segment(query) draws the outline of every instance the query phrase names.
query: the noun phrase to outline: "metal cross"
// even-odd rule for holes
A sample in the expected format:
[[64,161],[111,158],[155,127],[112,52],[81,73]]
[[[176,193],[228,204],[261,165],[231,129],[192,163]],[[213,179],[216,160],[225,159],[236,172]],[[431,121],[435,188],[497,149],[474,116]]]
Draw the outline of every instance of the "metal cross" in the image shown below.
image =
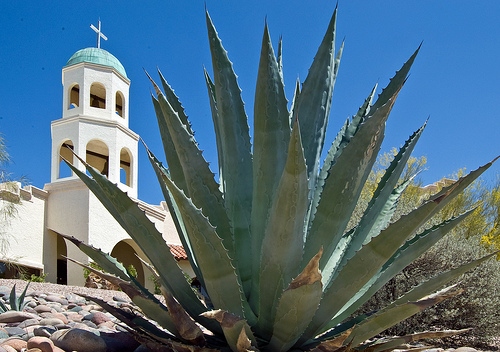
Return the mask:
[[109,39],[101,32],[101,22],[99,19],[98,24],[98,28],[96,28],[92,23],[90,26],[97,34],[97,48],[100,48],[100,38],[102,38],[105,40]]

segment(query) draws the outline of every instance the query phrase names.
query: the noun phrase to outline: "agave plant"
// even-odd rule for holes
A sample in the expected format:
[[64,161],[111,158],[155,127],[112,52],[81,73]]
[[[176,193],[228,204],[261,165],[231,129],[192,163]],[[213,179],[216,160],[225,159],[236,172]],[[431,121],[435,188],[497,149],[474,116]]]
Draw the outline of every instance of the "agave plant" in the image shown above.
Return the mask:
[[29,301],[25,301],[25,296],[29,285],[29,281],[25,287],[23,291],[19,297],[17,297],[16,290],[16,285],[13,286],[10,293],[9,298],[8,305],[6,305],[1,299],[0,302],[0,313],[3,313],[9,311],[23,311],[28,302]]
[[162,344],[168,349],[230,349],[234,351],[281,351],[296,350],[329,351],[356,349],[375,351],[390,350],[419,338],[442,336],[456,332],[426,333],[380,341],[371,339],[385,329],[431,305],[460,292],[454,285],[443,289],[444,285],[489,257],[481,259],[437,276],[415,288],[382,310],[369,315],[353,317],[353,313],[393,276],[429,248],[473,211],[431,227],[425,228],[425,223],[491,165],[486,164],[434,195],[408,214],[391,223],[391,219],[400,196],[410,181],[399,183],[400,175],[425,126],[413,133],[400,149],[381,180],[359,223],[351,229],[348,224],[381,146],[387,118],[406,79],[418,49],[396,74],[374,102],[375,86],[352,119],[347,119],[331,146],[324,161],[320,163],[335,82],[343,47],[335,53],[336,9],[303,86],[297,84],[290,110],[285,96],[282,69],[281,39],[275,56],[266,24],[263,37],[254,106],[253,149],[250,142],[249,125],[232,65],[207,12],[206,16],[213,67],[213,79],[205,72],[218,150],[218,182],[199,148],[187,117],[177,96],[160,73],[162,90],[152,80],[156,93],[152,97],[164,146],[167,168],[148,150],[149,159],[156,172],[177,231],[205,296],[204,301],[190,286],[161,235],[134,202],[96,170],[86,165],[89,176],[71,165],[72,170],[83,180],[146,254],[148,264],[157,276],[165,301],[164,305],[138,283],[115,258],[71,237],[65,235],[108,272],[99,274],[120,286],[140,308],[144,315],[132,315],[96,300],[130,327],[137,330],[151,348],[159,350]]

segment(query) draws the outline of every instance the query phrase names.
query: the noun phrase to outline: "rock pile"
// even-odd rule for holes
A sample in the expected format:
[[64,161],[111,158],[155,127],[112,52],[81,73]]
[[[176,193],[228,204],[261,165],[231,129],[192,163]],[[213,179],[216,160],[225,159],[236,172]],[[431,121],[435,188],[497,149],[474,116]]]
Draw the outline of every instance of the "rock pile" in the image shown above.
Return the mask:
[[[101,307],[75,294],[64,295],[32,291],[28,291],[26,298],[27,304],[23,311],[10,311],[0,314],[0,352],[19,352],[23,351],[36,352],[69,352],[73,351],[84,352],[121,352],[148,351],[134,340],[131,335],[118,325],[118,321],[112,315],[103,311]],[[114,297],[110,304],[127,310],[133,308],[131,302],[119,297]],[[0,298],[7,302],[11,288],[6,287],[0,287]]]
[[[26,298],[28,302],[24,311],[9,311],[0,314],[0,352],[143,352],[150,352],[147,348],[134,340],[130,333],[123,329],[112,315],[106,312],[99,306],[74,293],[45,293],[41,291],[28,291]],[[133,303],[123,297],[122,292],[116,292],[112,300],[107,300],[108,304],[127,310],[133,310]],[[454,349],[435,348],[424,350],[428,352],[479,352],[473,348],[465,347]],[[7,303],[9,299],[10,287],[0,286],[0,299]]]

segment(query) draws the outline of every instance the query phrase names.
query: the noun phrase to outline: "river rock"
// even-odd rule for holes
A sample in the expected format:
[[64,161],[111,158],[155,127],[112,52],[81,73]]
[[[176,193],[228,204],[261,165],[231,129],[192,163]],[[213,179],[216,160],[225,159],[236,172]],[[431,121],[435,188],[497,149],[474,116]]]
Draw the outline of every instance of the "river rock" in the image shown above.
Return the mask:
[[58,347],[54,345],[53,341],[48,338],[44,337],[40,337],[36,336],[38,337],[33,337],[28,340],[27,344],[27,348],[29,349],[33,349],[37,348],[38,349],[42,352],[64,352],[64,350],[63,350]]
[[50,306],[45,305],[41,304],[43,305],[39,305],[33,308],[37,313],[41,313],[48,312],[48,313],[52,312],[52,308],[48,307]]
[[40,319],[34,318],[30,319],[25,320],[16,326],[23,329],[30,326],[38,325],[40,321]]
[[98,312],[94,312],[90,320],[92,322],[98,326],[99,325],[105,322],[107,322],[111,320],[111,319],[109,316],[102,312],[96,311]]
[[16,336],[20,337],[24,335],[26,333],[24,329],[17,327],[4,327],[4,328],[7,332],[9,336]]
[[45,326],[39,326],[41,327],[36,327],[33,331],[34,335],[37,336],[45,337],[49,337],[57,330],[53,327]]
[[19,323],[25,320],[30,319],[37,318],[37,316],[33,314],[25,312],[15,311],[6,311],[8,312],[1,313],[0,316],[0,323]]
[[107,347],[105,341],[100,337],[93,333],[86,330],[80,329],[69,329],[65,330],[59,330],[52,334],[51,339],[54,343],[54,345],[64,350],[70,351],[87,352],[106,352]]
[[21,351],[21,350],[26,348],[28,343],[24,340],[20,338],[16,337],[12,337],[3,341],[0,346],[8,350],[8,346],[12,348],[16,351]]
[[8,345],[5,345],[1,346],[6,352],[19,352],[16,349]]

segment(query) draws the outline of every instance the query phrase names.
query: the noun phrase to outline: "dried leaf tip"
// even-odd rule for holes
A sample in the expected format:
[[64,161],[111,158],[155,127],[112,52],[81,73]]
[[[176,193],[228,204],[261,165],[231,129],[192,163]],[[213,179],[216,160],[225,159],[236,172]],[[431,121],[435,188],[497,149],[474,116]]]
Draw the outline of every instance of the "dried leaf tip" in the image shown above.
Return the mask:
[[162,94],[161,91],[158,86],[153,80],[146,70],[143,68],[144,71],[147,76],[153,85],[155,89],[156,94],[158,95]]
[[321,282],[322,277],[319,268],[319,262],[323,253],[323,248],[322,246],[318,253],[312,258],[304,269],[290,284],[287,290],[296,289],[302,286],[307,285],[311,285],[318,281]]
[[222,327],[226,328],[230,328],[234,327],[235,324],[242,320],[241,318],[235,315],[225,311],[218,309],[220,310],[214,310],[201,313],[200,315],[206,318],[210,319],[214,319],[218,321],[221,325]]

